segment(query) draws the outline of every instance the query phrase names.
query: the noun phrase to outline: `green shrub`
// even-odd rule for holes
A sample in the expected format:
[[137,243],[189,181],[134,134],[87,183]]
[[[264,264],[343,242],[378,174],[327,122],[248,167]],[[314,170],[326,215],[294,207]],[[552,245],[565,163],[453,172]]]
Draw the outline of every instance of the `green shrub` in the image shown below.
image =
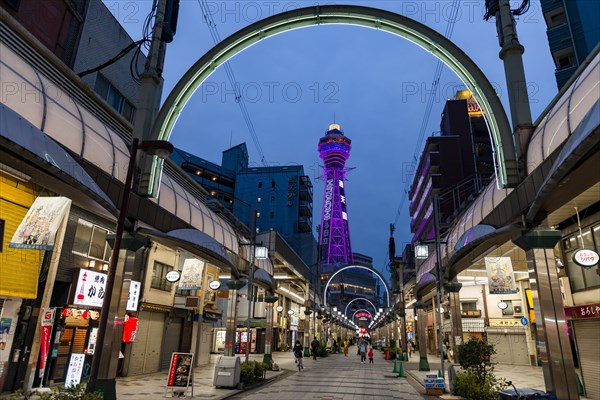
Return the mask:
[[469,400],[494,400],[498,398],[498,392],[505,386],[504,379],[499,379],[494,376],[493,372],[494,368],[491,361],[492,354],[495,354],[495,346],[485,341],[471,338],[468,342],[458,347],[458,353],[461,366],[467,371],[458,375],[454,383],[454,394],[467,398]]
[[240,381],[246,385],[250,385],[256,382],[256,378],[253,363],[249,362],[243,362],[241,365],[241,374]]
[[328,352],[326,346],[322,344],[321,344],[318,349],[317,354],[318,357],[326,357],[328,356]]
[[499,397],[498,393],[504,386],[503,381],[498,380],[492,375],[488,374],[482,384],[475,375],[467,372],[468,373],[458,373],[454,383],[454,394],[459,395],[469,400],[497,400]]
[[[51,393],[41,393],[36,395],[38,399],[43,400],[102,400],[103,396],[101,392],[90,393],[86,393],[86,386],[83,384],[79,384],[70,388],[58,387],[54,387]],[[29,398],[29,397],[23,395],[23,391],[19,390],[9,396],[8,399],[13,400]]]
[[254,371],[255,376],[260,380],[264,379],[266,371],[267,371],[270,367],[268,363],[260,362],[256,362],[255,366]]

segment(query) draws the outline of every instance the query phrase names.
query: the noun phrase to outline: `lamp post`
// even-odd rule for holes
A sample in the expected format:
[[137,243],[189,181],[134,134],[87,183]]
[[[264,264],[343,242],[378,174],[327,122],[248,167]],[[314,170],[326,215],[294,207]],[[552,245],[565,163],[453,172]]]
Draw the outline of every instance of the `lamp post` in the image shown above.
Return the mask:
[[[134,138],[131,145],[129,162],[119,209],[119,214],[116,227],[114,243],[108,268],[102,310],[98,328],[97,341],[98,345],[94,352],[90,376],[86,389],[90,393],[96,391],[97,384],[101,381],[105,399],[116,397],[115,386],[115,377],[105,376],[99,379],[99,373],[102,359],[105,367],[110,364],[110,351],[113,345],[112,337],[106,337],[111,303],[117,270],[125,224],[137,154],[139,149],[150,155],[154,155],[162,159],[168,157],[173,150],[173,146],[170,142],[157,140],[150,140],[139,142],[138,138]],[[119,290],[123,281],[119,281]],[[113,318],[118,317],[114,314]]]
[[441,309],[441,301],[443,297],[442,272],[442,262],[440,244],[440,211],[439,196],[435,195],[433,199],[434,222],[435,236],[436,260],[436,284],[437,288],[436,293],[436,301],[438,309],[433,310],[436,314],[438,329],[438,349],[440,360],[442,378],[445,378],[444,364],[443,343],[443,339]]

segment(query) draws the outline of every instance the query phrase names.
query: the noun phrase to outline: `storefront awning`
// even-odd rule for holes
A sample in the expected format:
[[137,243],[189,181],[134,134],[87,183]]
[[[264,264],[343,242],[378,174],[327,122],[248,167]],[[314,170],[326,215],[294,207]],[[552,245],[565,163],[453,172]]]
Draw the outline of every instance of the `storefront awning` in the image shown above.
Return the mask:
[[48,171],[61,180],[85,193],[97,201],[110,212],[116,215],[116,207],[110,199],[99,187],[96,183],[74,158],[64,149],[44,133],[6,105],[0,103],[0,146],[11,152],[18,157],[24,158],[33,163],[44,171]]
[[199,256],[231,273],[234,276],[239,276],[239,272],[234,263],[227,254],[223,246],[213,238],[205,233],[195,229],[179,229],[164,233],[153,229],[142,228],[137,232],[158,242],[169,246],[181,248]]
[[262,284],[267,286],[267,290],[268,288],[274,292],[276,290],[277,286],[272,276],[266,271],[262,269],[259,268],[254,271],[254,282],[258,284],[262,283]]

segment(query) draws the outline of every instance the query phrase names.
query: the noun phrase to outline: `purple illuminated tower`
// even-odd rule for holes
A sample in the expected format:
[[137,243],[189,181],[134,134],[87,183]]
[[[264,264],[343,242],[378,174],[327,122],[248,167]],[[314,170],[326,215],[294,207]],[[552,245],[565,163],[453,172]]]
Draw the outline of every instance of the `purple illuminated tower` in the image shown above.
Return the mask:
[[353,263],[353,257],[350,236],[345,193],[345,163],[350,154],[351,140],[344,135],[338,124],[331,124],[325,136],[320,138],[318,148],[320,155],[324,162],[325,193],[324,193],[320,236],[322,273],[329,276],[337,267],[347,264]]

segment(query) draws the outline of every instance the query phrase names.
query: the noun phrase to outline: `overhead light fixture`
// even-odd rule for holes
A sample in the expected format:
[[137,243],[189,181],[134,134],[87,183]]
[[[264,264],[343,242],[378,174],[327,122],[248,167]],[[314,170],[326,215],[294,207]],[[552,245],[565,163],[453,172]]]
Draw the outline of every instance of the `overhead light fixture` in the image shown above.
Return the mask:
[[95,266],[95,260],[89,260],[88,263],[88,267],[90,268],[94,268]]

